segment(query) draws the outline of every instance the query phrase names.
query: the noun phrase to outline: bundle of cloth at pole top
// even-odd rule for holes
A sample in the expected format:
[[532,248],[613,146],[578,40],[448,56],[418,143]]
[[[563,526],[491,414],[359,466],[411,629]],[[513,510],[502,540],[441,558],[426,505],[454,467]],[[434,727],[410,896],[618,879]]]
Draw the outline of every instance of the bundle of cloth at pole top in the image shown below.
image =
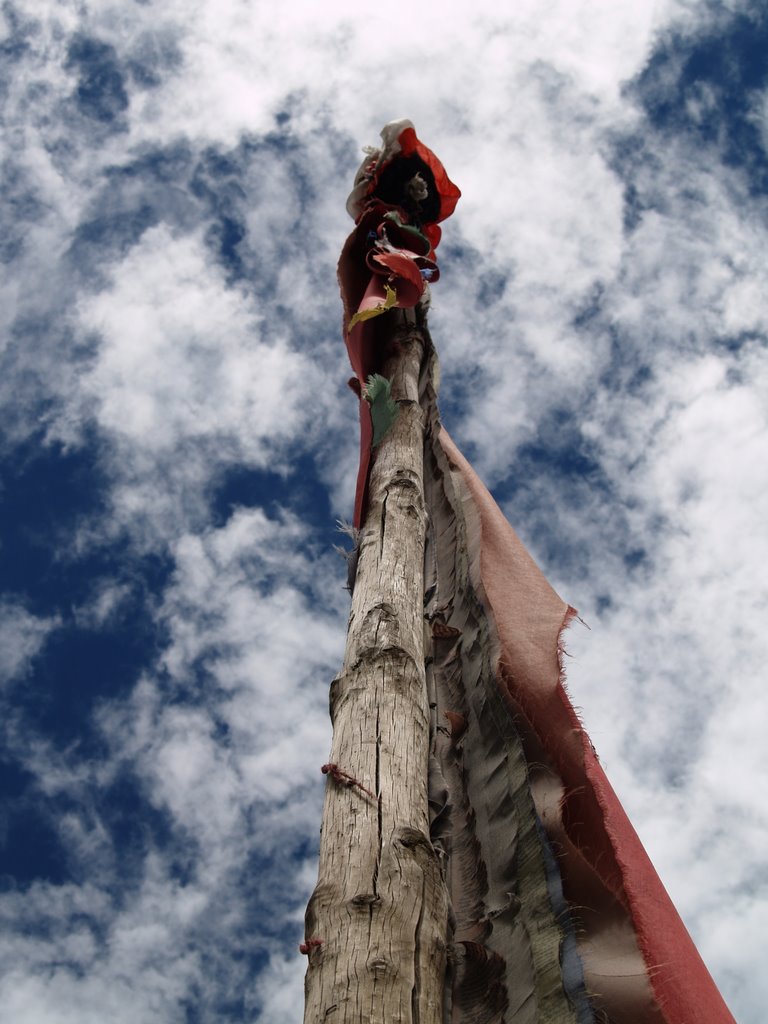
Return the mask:
[[[426,672],[432,713],[429,794],[432,843],[441,852],[452,906],[454,963],[445,990],[446,1021],[465,1024],[735,1024],[609,782],[564,688],[561,634],[576,612],[554,592],[487,490],[439,423],[433,371],[436,359],[424,316],[420,316],[426,347],[420,398],[425,414],[424,483],[427,508],[424,614],[432,636]],[[388,345],[387,310],[424,304],[427,279],[438,279],[434,251],[441,237],[438,223],[452,213],[460,194],[433,153],[420,142],[409,120],[386,125],[381,149],[368,151],[347,206],[357,223],[340,256],[339,277],[344,304],[344,333],[358,395],[381,366]],[[363,521],[374,430],[368,402],[361,401],[361,455],[355,510],[356,525]]]
[[[461,193],[449,179],[439,159],[418,139],[413,123],[406,119],[388,123],[382,131],[382,147],[366,149],[366,156],[357,173],[353,189],[347,201],[347,209],[357,224],[345,243],[339,262],[338,274],[344,309],[344,334],[350,360],[356,376],[349,382],[360,398],[368,380],[379,371],[387,345],[383,343],[380,316],[393,308],[412,308],[425,303],[429,285],[440,278],[435,255],[441,236],[440,222],[453,213]],[[360,403],[361,449],[354,518],[355,526],[361,526],[367,497],[367,483],[374,432],[370,411],[365,402]]]
[[370,280],[356,310],[349,318],[346,326],[349,331],[359,321],[369,319],[393,307],[412,308],[423,298],[427,282],[439,280],[439,272],[435,259],[435,250],[441,238],[440,222],[452,214],[460,196],[460,191],[449,179],[440,161],[418,138],[411,121],[403,120],[387,124],[382,132],[383,146],[379,149],[370,149],[356,176],[354,188],[347,201],[347,210],[357,223],[354,237],[366,247],[366,265],[371,272]]

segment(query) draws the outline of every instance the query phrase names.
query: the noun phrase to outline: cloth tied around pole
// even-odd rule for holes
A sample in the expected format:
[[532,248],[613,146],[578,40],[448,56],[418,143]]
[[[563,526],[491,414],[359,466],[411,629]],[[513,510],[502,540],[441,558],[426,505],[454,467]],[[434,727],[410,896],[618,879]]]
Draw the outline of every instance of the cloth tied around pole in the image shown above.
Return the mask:
[[[355,377],[350,384],[360,398],[368,378],[380,371],[392,345],[388,332],[382,330],[381,315],[394,308],[412,309],[424,300],[428,285],[440,279],[434,250],[442,237],[438,223],[453,213],[461,191],[451,182],[438,158],[418,139],[412,122],[404,120],[390,123],[382,131],[382,147],[369,150],[358,171],[346,206],[356,223],[343,248],[338,267],[338,277],[344,308],[344,336]],[[365,513],[373,431],[368,403],[360,402],[361,449],[355,504],[354,522],[359,528]]]

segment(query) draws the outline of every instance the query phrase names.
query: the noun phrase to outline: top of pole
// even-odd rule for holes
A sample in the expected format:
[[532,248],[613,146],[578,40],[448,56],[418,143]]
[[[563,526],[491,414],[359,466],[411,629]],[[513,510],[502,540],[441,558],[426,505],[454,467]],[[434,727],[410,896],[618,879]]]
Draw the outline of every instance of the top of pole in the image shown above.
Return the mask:
[[[337,270],[344,309],[344,336],[355,377],[348,383],[362,399],[370,376],[380,373],[391,347],[390,333],[382,328],[381,317],[393,308],[411,309],[428,304],[429,286],[440,278],[435,251],[442,235],[439,223],[452,214],[460,196],[460,189],[451,181],[438,157],[419,139],[412,121],[404,119],[387,123],[381,131],[382,146],[365,148],[366,155],[356,174],[346,206],[356,225],[344,244]],[[360,404],[361,448],[354,517],[355,526],[360,526],[365,513],[372,440],[371,416],[366,402]]]
[[435,248],[439,242],[441,231],[436,225],[452,214],[461,195],[460,190],[449,178],[441,162],[433,152],[419,140],[412,122],[406,118],[387,123],[381,131],[382,143],[380,147],[363,147],[366,155],[356,174],[353,189],[348,198],[345,208],[357,223],[370,202],[378,200],[400,209],[407,214],[411,222],[424,230]]

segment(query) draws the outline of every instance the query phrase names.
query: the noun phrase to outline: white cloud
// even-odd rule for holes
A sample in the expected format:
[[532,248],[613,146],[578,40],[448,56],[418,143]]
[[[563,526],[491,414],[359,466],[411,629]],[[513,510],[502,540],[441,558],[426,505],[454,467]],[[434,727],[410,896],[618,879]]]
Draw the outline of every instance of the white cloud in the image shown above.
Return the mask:
[[0,684],[4,685],[22,677],[43,648],[50,633],[62,625],[59,616],[40,617],[34,615],[21,605],[6,598],[0,601]]
[[266,969],[260,974],[256,987],[256,995],[260,1003],[260,1014],[255,1020],[261,1024],[289,1024],[299,1019],[303,1015],[304,999],[303,978],[295,958],[288,958],[278,953],[271,957]]
[[[339,574],[306,546],[307,523],[252,507],[213,528],[209,496],[231,466],[289,470],[297,451],[312,451],[341,515],[350,509],[356,445],[354,399],[342,396],[346,369],[333,279],[335,256],[349,224],[343,209],[354,145],[374,142],[384,120],[410,115],[465,194],[445,232],[443,279],[434,291],[433,333],[444,360],[446,407],[458,393],[463,412],[451,426],[492,483],[516,474],[520,443],[551,439],[553,410],[566,410],[589,451],[597,483],[535,468],[513,501],[520,532],[562,531],[548,570],[594,626],[592,634],[572,634],[571,690],[620,793],[705,953],[746,1023],[760,1020],[760,927],[766,907],[756,887],[766,828],[759,710],[763,707],[766,421],[764,214],[740,178],[685,138],[657,138],[622,85],[644,67],[658,30],[674,20],[687,32],[713,15],[685,4],[521,3],[501,17],[486,0],[450,18],[436,2],[364,10],[352,2],[267,8],[237,2],[78,6],[29,0],[17,6],[38,21],[9,90],[6,131],[31,194],[14,276],[2,285],[24,326],[3,381],[22,434],[47,427],[48,437],[76,448],[95,425],[109,512],[78,527],[81,547],[127,532],[127,544],[158,546],[174,560],[175,572],[156,607],[168,644],[126,699],[102,702],[98,719],[112,755],[92,766],[29,736],[25,760],[47,797],[74,792],[87,808],[60,817],[62,842],[102,882],[90,912],[102,929],[87,930],[65,886],[32,886],[27,907],[5,893],[3,905],[19,933],[41,900],[61,924],[55,936],[20,944],[0,999],[0,1020],[174,1021],[194,983],[216,987],[196,956],[243,934],[249,856],[262,858],[253,886],[278,927],[299,928],[296,909],[311,887],[311,860],[301,859],[301,878],[283,879],[274,864],[316,835],[328,735],[327,683],[340,660],[344,626]],[[192,193],[187,168],[169,183],[159,223],[113,248],[72,249],[74,233],[87,219],[135,213],[147,184],[134,164],[130,195],[111,200],[104,173],[174,141],[187,144],[193,164],[209,142],[225,150],[249,138],[255,147],[237,158],[246,273],[233,285],[205,239],[214,214]],[[173,832],[172,850],[142,849],[130,907],[112,906],[113,839],[90,796],[127,771]],[[72,112],[76,75],[65,66],[69,34],[80,28],[115,47],[130,101],[121,133]],[[252,940],[271,960],[249,993],[264,1021],[297,1019],[301,972],[273,935]],[[0,638],[0,662],[19,679],[57,624],[13,605]],[[76,614],[93,628],[116,621],[123,590],[104,583]],[[158,85],[137,86],[125,63],[141,56],[158,68]],[[711,110],[713,94],[703,87],[688,96],[688,113],[698,121]],[[623,223],[627,183],[638,193],[638,223],[627,233]],[[292,115],[272,147],[258,147],[280,109]],[[182,849],[192,879],[182,886],[169,865]],[[635,571],[621,560],[631,547],[649,552]]]
[[205,907],[205,900],[198,900],[168,881],[150,860],[147,864],[147,877],[138,892],[132,894],[130,906],[120,910],[101,892],[88,885],[60,887],[37,883],[25,894],[21,906],[16,896],[4,894],[0,901],[8,936],[2,953],[6,969],[0,985],[0,1021],[55,1022],[116,1020],[121,1024],[137,1020],[159,1023],[183,1018],[182,1001],[200,969],[199,956],[185,949],[184,929]]
[[307,354],[297,351],[278,322],[267,323],[245,291],[227,285],[197,236],[175,236],[165,225],[147,230],[140,241],[112,271],[109,288],[81,300],[78,307],[79,331],[98,334],[99,346],[90,368],[82,374],[72,400],[94,416],[109,444],[109,465],[114,481],[112,493],[116,525],[133,530],[144,525],[150,534],[173,535],[192,516],[204,514],[209,490],[227,466],[241,465],[284,472],[295,449],[305,447],[312,423],[334,422],[333,391],[324,369]]
[[122,605],[132,592],[129,584],[120,584],[113,581],[103,581],[95,585],[93,592],[88,600],[74,609],[74,619],[81,628],[99,629],[109,622],[114,621]]
[[182,537],[174,547],[177,567],[159,613],[170,639],[161,660],[165,673],[143,679],[127,702],[104,706],[99,718],[118,759],[128,762],[143,781],[152,803],[170,814],[173,825],[201,846],[201,869],[219,876],[259,849],[270,856],[276,845],[304,837],[308,808],[317,810],[322,791],[321,765],[326,759],[331,734],[327,716],[327,687],[342,657],[343,639],[340,592],[341,566],[309,555],[303,547],[304,527],[290,516],[271,521],[259,510],[238,510],[224,527]]
[[82,379],[85,395],[96,400],[98,420],[103,429],[146,452],[149,457],[177,447],[184,441],[210,437],[233,438],[242,446],[241,458],[255,464],[265,464],[270,445],[296,433],[301,429],[301,378],[309,369],[307,361],[291,350],[279,327],[269,340],[250,300],[241,292],[226,287],[220,271],[211,265],[199,238],[176,237],[165,226],[149,229],[112,275],[112,287],[81,302],[79,313],[81,330],[98,332],[103,339],[93,369]]
[[[439,3],[425,2],[415,7],[399,0],[384,11],[338,0],[330,8],[301,3],[277,12],[235,3],[190,6],[166,5],[162,15],[175,27],[185,25],[182,37],[183,69],[162,92],[141,95],[132,108],[134,138],[156,138],[176,132],[231,142],[242,132],[266,131],[286,96],[307,92],[300,123],[304,130],[312,124],[316,110],[333,111],[334,120],[361,138],[407,108],[420,122],[441,120],[448,129],[451,110],[470,116],[509,114],[509,72],[538,60],[550,62],[575,80],[578,88],[615,100],[619,83],[643,64],[653,32],[673,5],[660,3],[636,8],[609,6],[600,0],[580,5],[578,12],[565,2],[543,9],[535,3],[520,3],[500,17],[497,7],[487,2],[473,5],[472,11],[448,18]],[[391,29],[405,18],[410,29],[406,36]],[[365,87],[368,103],[362,108],[356,93]],[[102,21],[107,32],[114,17]]]
[[[766,650],[763,623],[768,605],[768,590],[762,569],[768,554],[763,526],[768,516],[764,472],[768,456],[765,349],[750,345],[739,354],[667,357],[668,373],[650,393],[654,401],[621,442],[608,438],[606,448],[620,463],[609,470],[621,501],[641,511],[635,519],[636,540],[649,551],[650,569],[632,577],[610,551],[605,559],[598,547],[579,590],[566,592],[593,624],[590,635],[574,629],[570,646],[577,658],[568,668],[571,690],[607,768],[656,865],[702,951],[744,1019],[754,1019],[754,994],[745,998],[734,979],[735,961],[723,957],[721,935],[729,933],[724,906],[747,905],[755,942],[744,941],[741,971],[758,970],[757,921],[767,913],[763,897],[742,895],[760,877],[768,818],[768,809],[758,782],[768,769],[759,727]],[[601,617],[590,607],[598,594],[608,592],[615,606]]]

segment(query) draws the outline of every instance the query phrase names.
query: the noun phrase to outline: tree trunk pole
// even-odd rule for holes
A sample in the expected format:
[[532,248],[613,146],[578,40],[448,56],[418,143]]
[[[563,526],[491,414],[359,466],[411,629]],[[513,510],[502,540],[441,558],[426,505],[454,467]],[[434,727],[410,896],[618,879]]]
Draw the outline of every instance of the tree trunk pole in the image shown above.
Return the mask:
[[437,857],[430,841],[427,797],[429,716],[424,664],[423,569],[426,517],[423,482],[424,425],[418,386],[424,343],[413,312],[388,314],[401,349],[384,367],[400,411],[392,428],[378,447],[370,474],[369,505],[362,536],[342,673],[331,684],[330,698],[333,738],[323,816],[318,883],[306,911],[306,939],[309,962],[306,978],[305,1024],[441,1024],[447,941],[448,898]]

